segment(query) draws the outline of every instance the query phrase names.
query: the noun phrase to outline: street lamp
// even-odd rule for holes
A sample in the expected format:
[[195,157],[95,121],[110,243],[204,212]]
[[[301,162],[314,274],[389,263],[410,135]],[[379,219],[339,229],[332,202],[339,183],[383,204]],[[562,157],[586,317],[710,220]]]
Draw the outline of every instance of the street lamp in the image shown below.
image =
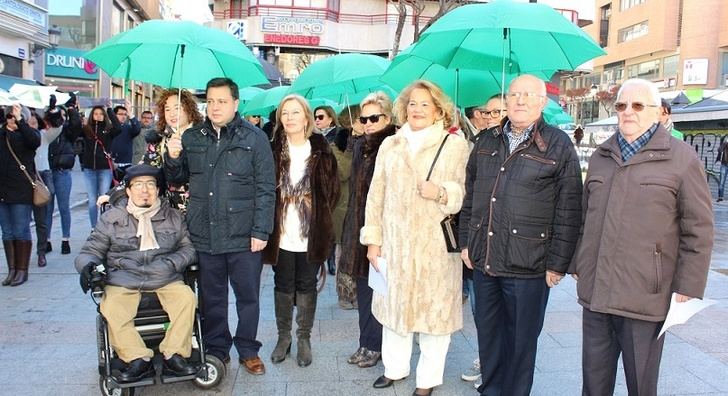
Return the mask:
[[58,25],[53,25],[52,27],[48,29],[49,44],[52,49],[54,49],[58,47],[60,39],[61,34],[61,30],[56,26]]

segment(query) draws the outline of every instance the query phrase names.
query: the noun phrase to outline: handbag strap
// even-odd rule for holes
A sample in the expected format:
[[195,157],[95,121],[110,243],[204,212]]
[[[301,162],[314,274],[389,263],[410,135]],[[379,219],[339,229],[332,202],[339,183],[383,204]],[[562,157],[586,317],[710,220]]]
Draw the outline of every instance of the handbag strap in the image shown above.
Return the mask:
[[9,140],[9,138],[6,134],[6,143],[9,150],[11,154],[19,166],[21,170],[25,175],[28,179],[32,186],[35,188],[35,182],[28,172],[27,171],[25,165],[23,165],[17,156],[12,147]]
[[438,159],[446,141],[450,134],[448,132],[444,138],[441,144],[438,149],[438,150],[434,158],[425,181],[429,181],[431,175],[433,171],[435,165]]

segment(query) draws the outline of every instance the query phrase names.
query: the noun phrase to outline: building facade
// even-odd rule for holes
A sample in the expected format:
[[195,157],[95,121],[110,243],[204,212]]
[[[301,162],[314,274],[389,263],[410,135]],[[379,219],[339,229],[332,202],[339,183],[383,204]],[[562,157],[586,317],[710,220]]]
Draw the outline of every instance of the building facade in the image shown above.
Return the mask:
[[570,112],[578,122],[588,123],[611,115],[609,106],[620,83],[629,78],[643,78],[655,82],[662,91],[687,91],[689,96],[702,97],[702,90],[725,88],[728,84],[728,30],[722,28],[728,20],[728,2],[721,0],[595,0],[595,22],[585,27],[585,31],[606,50],[607,55],[597,58],[593,62],[593,72],[580,75],[573,75],[563,78],[561,82],[562,97],[569,105]]
[[61,31],[61,38],[57,48],[45,52],[45,84],[57,86],[64,91],[77,91],[81,97],[96,98],[86,104],[101,104],[109,99],[129,99],[136,109],[148,109],[153,101],[153,88],[148,84],[111,78],[99,69],[91,62],[84,59],[82,55],[116,34],[134,28],[146,20],[160,18],[160,0],[49,0],[49,23]]
[[21,82],[20,79],[31,80],[42,79],[43,71],[41,55],[46,48],[50,48],[49,39],[49,27],[47,7],[48,0],[23,1],[19,0],[0,0],[0,59],[0,77],[4,82],[1,86],[7,89],[15,82]]

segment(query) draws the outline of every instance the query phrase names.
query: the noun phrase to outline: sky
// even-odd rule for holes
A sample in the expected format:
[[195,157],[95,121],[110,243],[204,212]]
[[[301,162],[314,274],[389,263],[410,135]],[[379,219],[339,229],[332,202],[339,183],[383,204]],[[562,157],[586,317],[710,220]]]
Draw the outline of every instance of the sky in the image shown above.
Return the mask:
[[83,0],[48,0],[48,10],[50,15],[78,15],[80,9],[82,5]]

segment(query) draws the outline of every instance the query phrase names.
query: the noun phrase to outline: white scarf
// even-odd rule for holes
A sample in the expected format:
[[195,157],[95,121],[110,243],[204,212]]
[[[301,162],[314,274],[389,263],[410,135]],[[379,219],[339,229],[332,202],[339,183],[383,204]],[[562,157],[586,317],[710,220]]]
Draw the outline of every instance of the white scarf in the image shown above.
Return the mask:
[[161,204],[161,202],[158,198],[151,207],[139,207],[134,204],[131,198],[129,198],[126,208],[129,214],[130,214],[138,220],[138,224],[136,236],[140,238],[140,251],[159,249],[152,225],[151,218],[159,212]]

